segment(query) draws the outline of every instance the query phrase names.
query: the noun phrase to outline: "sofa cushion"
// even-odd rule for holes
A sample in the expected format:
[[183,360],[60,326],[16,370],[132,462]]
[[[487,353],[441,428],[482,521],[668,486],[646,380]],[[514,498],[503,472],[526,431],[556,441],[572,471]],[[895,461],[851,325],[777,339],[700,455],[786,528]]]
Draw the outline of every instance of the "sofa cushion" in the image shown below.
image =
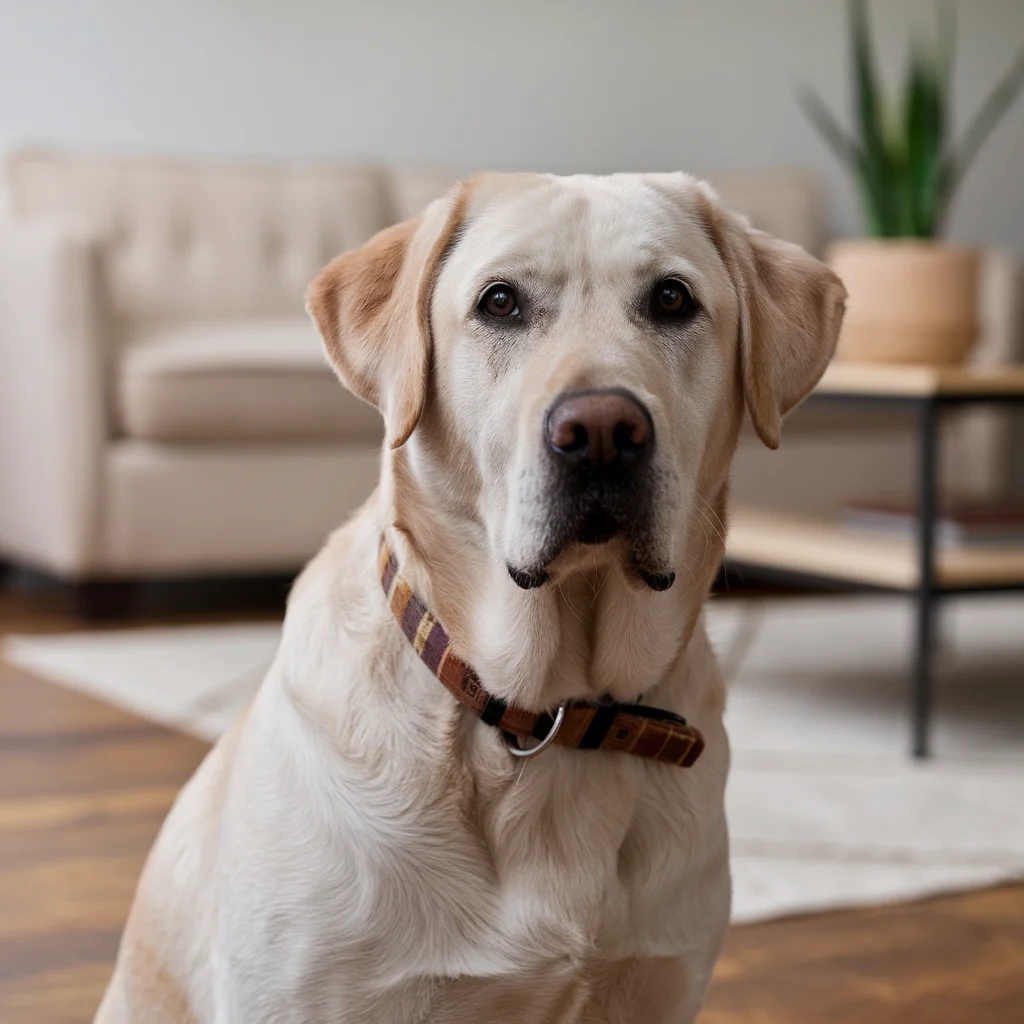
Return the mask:
[[344,390],[326,363],[316,331],[305,317],[245,321],[205,322],[138,329],[128,338],[118,361],[116,413],[121,432],[129,437],[164,442],[221,442],[327,439],[375,440],[382,436],[382,424],[378,412]]

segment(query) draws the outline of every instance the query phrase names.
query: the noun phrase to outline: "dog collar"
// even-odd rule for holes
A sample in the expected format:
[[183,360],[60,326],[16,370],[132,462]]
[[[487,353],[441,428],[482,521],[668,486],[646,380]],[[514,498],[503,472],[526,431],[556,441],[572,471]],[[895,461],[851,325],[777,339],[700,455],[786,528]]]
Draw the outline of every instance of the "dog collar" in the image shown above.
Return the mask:
[[675,713],[637,703],[567,701],[553,714],[536,714],[514,706],[487,692],[473,668],[454,654],[449,634],[399,573],[397,561],[386,541],[382,541],[379,566],[382,585],[393,616],[423,662],[461,704],[479,716],[485,723],[514,738],[535,738],[541,743],[525,751],[509,744],[510,753],[521,757],[535,754],[552,742],[580,749],[598,749],[628,753],[636,756],[688,768],[696,761],[705,745],[701,733]]

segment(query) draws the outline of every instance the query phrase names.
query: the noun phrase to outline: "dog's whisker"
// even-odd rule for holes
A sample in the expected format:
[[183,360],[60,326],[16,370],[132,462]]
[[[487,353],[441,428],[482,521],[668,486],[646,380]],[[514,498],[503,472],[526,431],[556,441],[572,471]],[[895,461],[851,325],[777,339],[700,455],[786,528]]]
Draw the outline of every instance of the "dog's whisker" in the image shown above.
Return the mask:
[[699,509],[696,511],[701,512],[718,535],[722,542],[725,543],[725,526],[714,507],[701,495],[698,492],[697,497],[711,514],[713,519],[707,517],[706,513]]
[[585,620],[566,595],[560,583],[556,585],[563,600],[574,616],[581,624],[585,624]]
[[710,548],[710,538],[704,524],[704,520],[699,507],[695,507],[694,511],[697,513],[696,517],[696,521],[700,527],[705,539],[705,551],[703,556],[703,560],[706,561]]
[[596,602],[599,592],[596,582],[598,570],[596,554],[592,551],[590,557],[593,575],[593,580],[589,577],[585,577],[592,591],[592,599],[591,608]]
[[[688,572],[694,582],[697,582],[698,578],[693,566],[689,561],[684,559],[682,563],[682,568]],[[701,564],[696,567],[701,569]]]
[[719,539],[724,542],[724,535],[718,524],[705,510],[705,508],[709,509],[713,510],[703,497],[696,495],[704,507],[698,506],[694,506],[694,511],[700,522],[704,523],[711,528]]

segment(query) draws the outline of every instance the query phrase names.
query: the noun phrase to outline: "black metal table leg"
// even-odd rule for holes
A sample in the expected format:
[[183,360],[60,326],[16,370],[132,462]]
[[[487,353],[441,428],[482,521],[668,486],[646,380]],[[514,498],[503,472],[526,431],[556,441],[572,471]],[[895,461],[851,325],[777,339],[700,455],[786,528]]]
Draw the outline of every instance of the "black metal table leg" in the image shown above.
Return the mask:
[[919,414],[918,467],[918,581],[916,596],[916,628],[912,699],[912,748],[914,757],[923,758],[929,756],[929,731],[932,699],[936,594],[934,554],[935,548],[935,529],[938,507],[939,405],[929,398],[923,403]]

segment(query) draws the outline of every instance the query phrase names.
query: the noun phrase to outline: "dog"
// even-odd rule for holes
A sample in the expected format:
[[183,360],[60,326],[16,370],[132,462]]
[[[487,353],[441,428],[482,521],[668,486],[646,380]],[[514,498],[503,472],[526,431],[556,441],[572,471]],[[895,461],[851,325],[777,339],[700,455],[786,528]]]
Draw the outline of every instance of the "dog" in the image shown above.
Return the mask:
[[803,250],[758,231],[722,207],[709,186],[681,173],[612,176],[480,175],[458,185],[416,219],[390,228],[329,264],[310,287],[306,302],[341,382],[384,414],[385,435],[379,488],[302,572],[290,596],[280,649],[249,709],[209,754],[174,804],[144,868],[108,989],[95,1020],[101,1024],[309,1024],[353,1022],[667,1024],[695,1019],[729,922],[730,881],[724,795],[730,753],[723,726],[724,686],[703,626],[702,608],[722,556],[730,464],[746,410],[765,445],[779,445],[782,418],[817,382],[834,350],[846,298],[838,277]]

